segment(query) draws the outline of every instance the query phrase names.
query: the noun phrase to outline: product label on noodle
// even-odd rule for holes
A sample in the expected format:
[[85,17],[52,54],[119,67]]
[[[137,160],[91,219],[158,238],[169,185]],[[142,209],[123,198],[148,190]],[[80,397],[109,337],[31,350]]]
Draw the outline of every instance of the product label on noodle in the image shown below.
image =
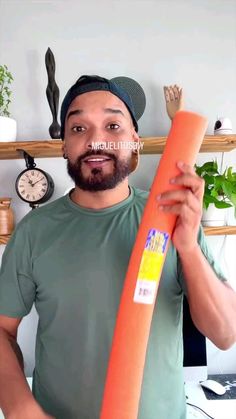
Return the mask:
[[164,262],[166,249],[168,244],[169,234],[155,229],[149,229],[148,235],[142,257],[139,270],[134,296],[134,302],[142,303],[147,304],[152,304],[154,301],[157,287],[159,283],[161,274],[162,267]]

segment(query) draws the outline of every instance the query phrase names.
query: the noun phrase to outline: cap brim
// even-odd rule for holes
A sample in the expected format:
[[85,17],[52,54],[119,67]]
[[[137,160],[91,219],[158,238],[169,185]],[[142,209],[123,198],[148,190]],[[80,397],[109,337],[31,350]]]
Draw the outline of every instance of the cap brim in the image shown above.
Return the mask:
[[139,120],[143,114],[146,106],[146,97],[144,91],[138,82],[135,81],[135,80],[128,77],[122,76],[117,76],[119,77],[112,78],[111,81],[115,83],[124,89],[130,96],[132,100],[134,108],[136,121],[137,120]]

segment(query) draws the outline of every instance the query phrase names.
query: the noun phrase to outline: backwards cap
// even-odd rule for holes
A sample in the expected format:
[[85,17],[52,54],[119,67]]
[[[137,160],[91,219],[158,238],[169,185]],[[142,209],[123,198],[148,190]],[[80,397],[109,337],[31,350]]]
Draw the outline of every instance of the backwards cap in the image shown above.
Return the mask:
[[133,103],[131,98],[129,94],[120,86],[114,82],[105,78],[95,75],[90,76],[88,75],[82,75],[76,82],[69,90],[66,95],[62,103],[60,116],[61,120],[61,138],[64,139],[65,125],[65,120],[69,106],[76,97],[84,93],[95,91],[108,91],[117,96],[126,106],[132,118],[133,124],[137,133],[138,127],[137,121],[135,115],[135,111]]

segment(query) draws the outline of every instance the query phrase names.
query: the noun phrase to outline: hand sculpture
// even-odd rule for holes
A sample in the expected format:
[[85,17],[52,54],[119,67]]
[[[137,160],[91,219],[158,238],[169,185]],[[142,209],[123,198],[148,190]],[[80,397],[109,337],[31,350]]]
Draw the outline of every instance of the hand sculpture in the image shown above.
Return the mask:
[[177,85],[171,86],[173,85],[169,86],[164,86],[164,93],[166,104],[167,113],[171,121],[173,119],[177,111],[182,110],[184,107],[182,89]]
[[48,84],[46,89],[46,93],[49,105],[52,113],[53,119],[53,121],[50,127],[49,126],[49,131],[51,138],[55,139],[59,139],[60,137],[60,126],[58,122],[57,121],[58,105],[59,99],[59,89],[56,83],[55,78],[55,62],[54,57],[52,52],[49,47],[48,49],[45,56],[45,61],[48,77]]

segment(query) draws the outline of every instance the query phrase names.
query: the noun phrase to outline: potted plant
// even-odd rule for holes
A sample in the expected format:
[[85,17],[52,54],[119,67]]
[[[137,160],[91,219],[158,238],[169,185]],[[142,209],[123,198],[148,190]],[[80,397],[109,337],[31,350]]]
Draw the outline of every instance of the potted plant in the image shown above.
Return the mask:
[[13,79],[12,74],[8,70],[7,65],[0,65],[0,142],[5,142],[16,141],[16,121],[10,117],[9,106],[11,102],[11,96],[12,92],[11,92],[9,87]]
[[230,207],[234,207],[234,215],[236,218],[236,172],[233,172],[233,166],[226,168],[224,172],[220,173],[218,166],[217,161],[209,161],[200,166],[196,165],[195,166],[196,173],[204,179],[205,183],[205,187],[203,201],[203,210],[202,225],[218,225],[216,226],[224,225],[225,217],[225,213],[223,210]]

